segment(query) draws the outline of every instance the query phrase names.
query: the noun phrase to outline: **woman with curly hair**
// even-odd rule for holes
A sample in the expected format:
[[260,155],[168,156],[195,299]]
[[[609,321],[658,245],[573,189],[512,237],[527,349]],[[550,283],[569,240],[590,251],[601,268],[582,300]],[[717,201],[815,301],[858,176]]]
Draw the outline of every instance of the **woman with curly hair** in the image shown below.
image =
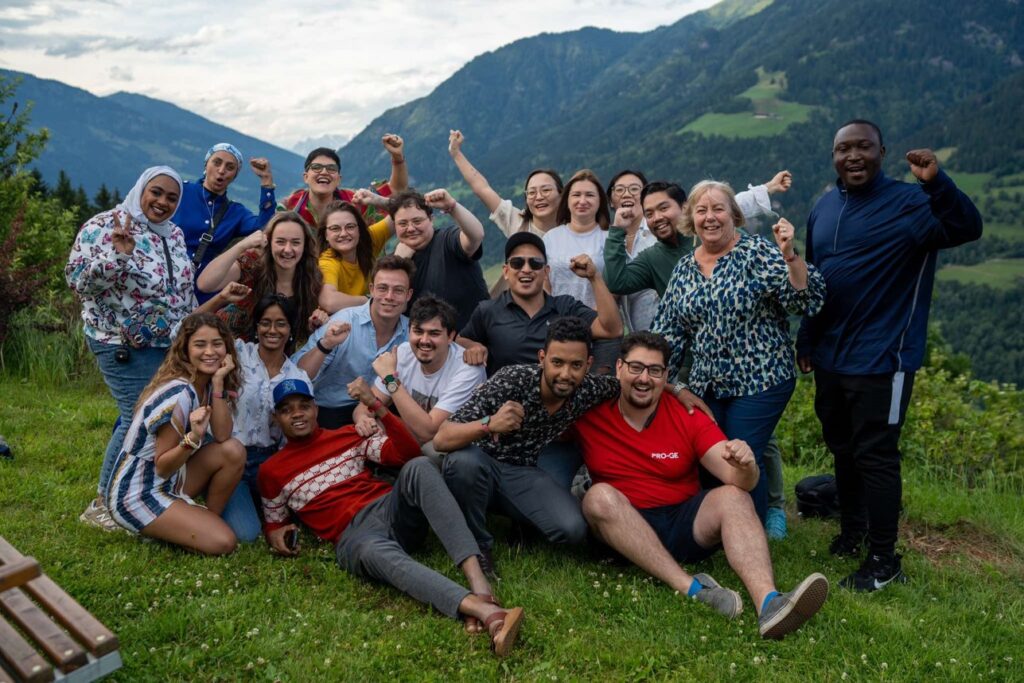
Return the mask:
[[[217,555],[231,553],[236,546],[236,537],[220,515],[242,476],[246,455],[245,447],[232,437],[233,405],[240,383],[233,340],[224,322],[210,313],[195,313],[185,318],[164,360],[140,396],[121,451],[114,464],[114,472],[104,494],[115,522],[131,532],[175,544],[205,554]],[[205,507],[194,502],[193,497],[205,494]]]
[[313,232],[305,220],[295,212],[279,212],[269,221],[265,229],[254,233],[239,241],[211,262],[198,278],[197,287],[204,292],[218,291],[234,280],[250,288],[250,295],[239,302],[221,308],[216,314],[226,321],[233,336],[250,342],[253,326],[252,314],[255,304],[266,295],[278,293],[291,299],[297,310],[297,324],[294,332],[297,343],[302,344],[310,333],[327,318],[327,314],[317,307],[322,284],[322,277],[318,264]]

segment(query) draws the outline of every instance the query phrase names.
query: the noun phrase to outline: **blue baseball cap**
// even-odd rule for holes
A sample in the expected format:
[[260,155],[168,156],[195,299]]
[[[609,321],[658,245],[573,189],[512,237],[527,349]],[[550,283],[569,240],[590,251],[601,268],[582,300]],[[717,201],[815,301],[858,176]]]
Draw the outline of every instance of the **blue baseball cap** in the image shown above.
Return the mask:
[[314,398],[313,388],[305,380],[289,378],[282,381],[273,389],[273,397],[275,409],[287,398],[294,395],[298,395],[310,398]]

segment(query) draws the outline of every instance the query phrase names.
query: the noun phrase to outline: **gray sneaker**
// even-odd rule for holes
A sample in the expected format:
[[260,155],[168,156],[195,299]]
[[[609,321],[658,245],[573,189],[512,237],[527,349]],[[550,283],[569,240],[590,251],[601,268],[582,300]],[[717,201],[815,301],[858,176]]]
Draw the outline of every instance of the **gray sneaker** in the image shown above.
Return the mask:
[[108,532],[114,532],[123,530],[112,517],[107,507],[103,501],[99,499],[93,499],[83,513],[79,517],[80,521],[86,524],[94,526]]
[[813,573],[805,579],[792,591],[778,595],[770,601],[758,619],[760,633],[763,638],[772,639],[780,639],[796,630],[820,610],[827,597],[829,586],[827,578],[819,573]]
[[702,573],[693,576],[704,588],[696,593],[693,598],[710,606],[721,614],[730,619],[735,618],[741,614],[743,607],[741,597],[736,591],[723,587],[709,575]]

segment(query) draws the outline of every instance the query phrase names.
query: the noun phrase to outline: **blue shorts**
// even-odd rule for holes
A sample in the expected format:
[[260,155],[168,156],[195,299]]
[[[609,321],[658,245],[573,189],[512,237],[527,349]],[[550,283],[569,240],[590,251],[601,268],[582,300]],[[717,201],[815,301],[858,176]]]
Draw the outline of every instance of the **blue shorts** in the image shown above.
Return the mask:
[[720,549],[721,543],[707,549],[698,544],[694,537],[693,530],[695,518],[708,491],[704,489],[691,498],[679,504],[637,510],[653,529],[662,543],[676,561],[683,563],[694,563],[708,558]]

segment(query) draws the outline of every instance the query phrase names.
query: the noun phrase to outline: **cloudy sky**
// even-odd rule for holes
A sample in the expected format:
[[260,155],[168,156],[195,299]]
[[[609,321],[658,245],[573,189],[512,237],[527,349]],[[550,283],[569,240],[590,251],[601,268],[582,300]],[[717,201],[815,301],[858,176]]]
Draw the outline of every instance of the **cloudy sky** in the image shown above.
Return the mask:
[[674,22],[685,15],[714,4],[715,0],[495,0],[391,0],[316,2],[267,2],[259,0],[182,0],[167,3],[114,0],[0,0],[0,67],[56,79],[100,95],[126,90],[166,100],[223,124],[288,148],[314,137],[354,135],[385,109],[424,95],[475,56],[528,36],[595,26],[624,31],[643,31]]

